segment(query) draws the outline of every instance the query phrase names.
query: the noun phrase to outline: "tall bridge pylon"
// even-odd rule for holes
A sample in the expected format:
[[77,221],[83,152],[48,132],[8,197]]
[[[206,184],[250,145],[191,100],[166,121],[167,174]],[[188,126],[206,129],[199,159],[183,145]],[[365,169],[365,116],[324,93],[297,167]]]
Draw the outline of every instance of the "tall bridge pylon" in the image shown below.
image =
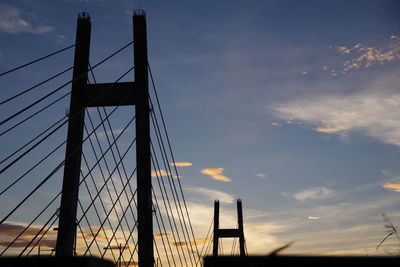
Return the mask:
[[219,241],[220,238],[239,238],[239,242],[240,256],[245,256],[245,242],[243,226],[243,218],[242,203],[239,198],[237,201],[237,210],[238,224],[238,228],[220,229],[219,226],[219,202],[217,199],[214,203],[214,223],[213,246],[213,256],[218,257]]
[[91,23],[88,13],[81,13],[78,19],[76,37],[72,87],[69,114],[68,132],[61,200],[56,248],[56,257],[73,256],[73,251],[77,227],[76,222],[78,202],[78,193],[81,165],[85,110],[88,107],[96,107],[130,105],[135,105],[136,127],[137,193],[138,239],[138,258],[140,266],[154,266],[153,246],[151,166],[150,149],[150,115],[148,84],[148,67],[146,21],[145,13],[141,11],[136,11],[133,17],[134,57],[134,82],[91,84],[87,84],[88,79]]

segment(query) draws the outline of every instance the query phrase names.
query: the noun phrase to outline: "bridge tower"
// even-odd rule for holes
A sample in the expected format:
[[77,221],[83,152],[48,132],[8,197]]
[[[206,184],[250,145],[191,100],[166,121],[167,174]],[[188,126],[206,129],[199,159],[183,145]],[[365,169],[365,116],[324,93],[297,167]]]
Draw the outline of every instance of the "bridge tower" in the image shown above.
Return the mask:
[[76,238],[76,222],[82,149],[85,109],[89,107],[120,106],[134,105],[136,120],[136,147],[138,223],[138,257],[140,266],[146,267],[154,265],[151,184],[150,132],[150,115],[148,85],[148,69],[147,46],[146,19],[144,11],[136,9],[133,18],[134,56],[134,82],[107,83],[97,84],[88,84],[89,59],[91,26],[90,17],[87,13],[79,14],[77,25],[73,74],[73,79],[70,104],[67,142],[62,190],[56,248],[56,257],[63,257],[73,256],[74,242]]
[[243,227],[243,223],[242,202],[238,198],[237,203],[238,228],[230,229],[219,229],[219,202],[217,199],[214,203],[214,223],[213,246],[213,256],[216,257],[218,256],[218,244],[219,238],[239,238],[240,256],[245,256],[245,243]]

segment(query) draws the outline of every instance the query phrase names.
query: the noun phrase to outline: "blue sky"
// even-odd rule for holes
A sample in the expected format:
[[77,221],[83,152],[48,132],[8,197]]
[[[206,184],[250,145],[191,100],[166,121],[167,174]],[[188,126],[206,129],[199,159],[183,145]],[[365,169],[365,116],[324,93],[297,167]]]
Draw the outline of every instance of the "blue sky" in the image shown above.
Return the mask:
[[[266,253],[293,240],[286,253],[328,254],[386,254],[384,250],[375,249],[385,235],[381,213],[389,214],[395,223],[399,222],[400,186],[400,123],[398,112],[400,106],[399,79],[400,61],[400,30],[399,3],[394,1],[177,1],[40,0],[36,1],[0,1],[0,70],[5,70],[74,43],[76,15],[84,10],[92,16],[91,62],[96,62],[132,39],[131,15],[133,9],[142,8],[146,11],[148,24],[149,60],[156,82],[173,147],[176,161],[192,163],[179,169],[197,238],[204,237],[212,218],[213,199],[221,199],[221,226],[235,226],[235,198],[243,199],[247,246],[250,253]],[[20,72],[1,78],[1,100],[46,77],[61,65],[67,67],[72,64],[72,50],[45,64],[32,67],[28,73]],[[115,80],[132,62],[131,50],[102,67],[95,73],[99,82]],[[54,119],[65,113],[66,103],[54,108]],[[1,145],[11,151],[14,146],[7,135]],[[0,109],[1,114],[12,114],[14,106]],[[24,222],[21,217],[15,221]]]

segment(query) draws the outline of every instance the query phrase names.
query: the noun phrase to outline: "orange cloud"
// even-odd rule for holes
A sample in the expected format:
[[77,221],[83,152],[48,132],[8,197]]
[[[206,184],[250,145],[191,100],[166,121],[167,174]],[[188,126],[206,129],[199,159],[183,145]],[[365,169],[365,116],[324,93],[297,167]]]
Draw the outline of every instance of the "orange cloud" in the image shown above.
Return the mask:
[[194,165],[190,162],[177,162],[173,163],[174,162],[170,163],[170,166],[183,167],[188,167]]
[[[4,223],[0,225],[0,236],[3,239],[7,237],[15,238],[17,236],[26,228],[26,226],[18,224],[10,223]],[[21,238],[32,238],[40,231],[41,227],[35,226],[30,226],[30,227],[26,229],[24,233],[21,236]],[[47,236],[50,237],[54,237],[57,235],[56,232],[51,231],[53,232],[48,232]]]
[[196,240],[196,244],[198,245],[202,245],[210,241],[211,240],[213,239],[210,238],[197,238]]
[[154,238],[165,238],[172,237],[172,235],[168,233],[158,233],[160,234],[156,234],[155,233]]
[[[38,246],[45,248],[54,248],[56,242],[55,238],[57,234],[56,232],[52,231],[47,232],[45,236],[36,244],[36,241],[31,243],[32,239],[39,233],[38,237],[42,236],[40,232],[42,227],[38,226],[31,226],[27,228],[25,225],[18,224],[12,223],[4,223],[0,225],[0,247],[7,247],[10,245],[11,248],[24,248],[29,245],[29,247]],[[11,244],[12,240],[21,234],[21,235],[16,241]]]
[[227,182],[229,182],[233,181],[229,177],[222,175],[224,168],[206,168],[201,170],[201,173],[212,177],[214,179],[220,181]]
[[151,172],[151,176],[154,178],[161,177],[172,177],[176,179],[181,178],[183,177],[180,176],[172,175],[169,171],[163,170],[156,170]]
[[383,186],[383,188],[389,190],[397,192],[400,192],[400,183],[385,183]]
[[[33,242],[30,244],[28,244],[32,241],[27,239],[21,239],[23,240],[18,240],[12,243],[10,247],[13,248],[24,248],[29,245],[30,248],[34,246],[34,245],[42,247],[42,248],[46,248],[51,249],[55,248],[56,242],[56,240],[43,239],[38,242],[38,244],[35,243],[37,242]],[[0,247],[7,247],[9,246],[11,242],[9,241],[0,241]]]
[[341,132],[347,129],[346,127],[339,125],[338,126],[330,127],[318,127],[313,129],[316,131],[322,133],[336,133]]
[[173,241],[172,246],[177,247],[186,247],[191,244],[187,242],[174,242]]
[[344,54],[356,54],[355,57],[344,62],[340,70],[331,72],[332,76],[335,76],[339,74],[344,74],[353,69],[368,68],[374,65],[379,64],[383,65],[384,63],[389,62],[400,59],[400,37],[393,35],[389,37],[392,42],[384,47],[376,47],[364,46],[359,43],[350,48],[343,46],[337,46],[336,49],[339,53]]

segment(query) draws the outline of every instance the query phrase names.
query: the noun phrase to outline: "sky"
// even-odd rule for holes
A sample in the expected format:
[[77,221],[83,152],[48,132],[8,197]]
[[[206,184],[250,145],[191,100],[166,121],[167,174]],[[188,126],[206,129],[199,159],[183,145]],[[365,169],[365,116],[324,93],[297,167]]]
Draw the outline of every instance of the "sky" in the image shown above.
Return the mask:
[[[204,238],[213,216],[213,203],[216,198],[221,202],[221,227],[236,227],[236,198],[243,201],[246,244],[249,254],[266,254],[283,245],[293,242],[284,252],[289,254],[346,255],[385,255],[394,251],[396,240],[389,240],[385,248],[375,249],[386,234],[382,214],[390,215],[395,225],[400,224],[400,120],[398,115],[400,107],[400,29],[399,2],[389,0],[285,1],[199,1],[57,0],[15,1],[0,1],[0,72],[74,43],[76,19],[79,12],[89,12],[92,21],[91,62],[97,62],[132,39],[132,15],[134,9],[145,9],[147,19],[149,62],[157,87],[195,234],[197,238]],[[46,63],[35,65],[26,72],[19,71],[0,78],[2,100],[72,64],[73,51],[69,51]],[[114,80],[132,63],[132,55],[127,53],[106,64],[95,73],[99,82]],[[1,145],[7,152],[18,146],[19,135],[2,137]],[[29,98],[10,107],[0,107],[1,118],[30,102]],[[54,118],[64,114],[68,104],[54,107]],[[17,193],[0,203],[3,214],[8,204],[18,197]],[[26,223],[22,214],[15,222]],[[34,131],[38,124],[25,126]]]

